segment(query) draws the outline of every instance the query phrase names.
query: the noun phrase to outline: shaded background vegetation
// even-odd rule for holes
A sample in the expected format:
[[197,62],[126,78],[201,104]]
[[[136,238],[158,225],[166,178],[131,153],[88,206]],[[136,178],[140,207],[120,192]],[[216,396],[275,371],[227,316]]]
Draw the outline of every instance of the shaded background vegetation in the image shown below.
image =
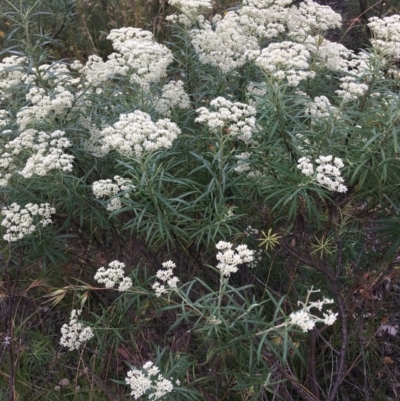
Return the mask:
[[[130,26],[150,30],[158,42],[166,41],[170,32],[165,18],[171,11],[167,0],[48,0],[40,2],[40,10],[35,19],[35,28],[38,33],[46,35],[48,39],[47,50],[56,60],[63,59],[79,59],[84,62],[90,54],[97,54],[104,58],[112,52],[111,43],[105,38],[111,29]],[[369,18],[373,16],[383,17],[398,13],[400,9],[399,0],[317,0],[321,5],[328,5],[343,16],[343,26],[341,32],[335,34],[335,40],[356,51],[368,44],[369,33],[366,24]],[[16,43],[20,37],[18,31],[14,31],[15,24],[3,16],[0,22],[0,44],[7,48],[10,43]],[[213,10],[209,14],[214,14],[237,6],[239,2],[235,0],[219,0],[214,2]],[[2,4],[2,12],[12,11],[7,4]],[[36,3],[32,0],[24,1],[27,6]],[[299,4],[302,0],[296,0],[292,4]]]

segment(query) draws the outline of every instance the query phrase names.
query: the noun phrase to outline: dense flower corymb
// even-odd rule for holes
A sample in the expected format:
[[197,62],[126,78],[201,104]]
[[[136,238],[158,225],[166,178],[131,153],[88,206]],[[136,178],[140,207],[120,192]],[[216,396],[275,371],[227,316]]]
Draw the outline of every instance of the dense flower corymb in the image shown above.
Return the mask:
[[38,224],[40,224],[44,227],[52,223],[51,214],[53,214],[57,211],[47,203],[38,205],[30,203],[23,208],[15,202],[9,206],[3,208],[1,212],[3,218],[1,225],[7,228],[6,234],[3,236],[4,240],[11,242],[17,241],[34,232]]
[[195,111],[200,115],[195,121],[202,124],[206,124],[212,132],[217,132],[223,128],[227,128],[230,134],[237,137],[245,142],[249,142],[252,137],[252,133],[255,128],[255,121],[256,109],[246,104],[238,102],[232,102],[222,97],[218,97],[211,101],[210,106],[216,111],[211,111],[204,107],[201,107]]
[[279,81],[286,79],[289,86],[297,87],[302,80],[311,79],[315,77],[315,72],[309,70],[309,65],[308,61],[310,54],[305,45],[288,41],[283,41],[285,42],[272,43],[260,52],[253,52],[251,56],[255,58],[255,64],[268,75]]
[[26,72],[28,63],[28,59],[25,57],[21,57],[14,55],[9,57],[5,57],[0,64],[0,101],[7,101],[11,95],[13,88],[21,84],[29,84],[34,78]]
[[337,116],[338,112],[337,108],[331,105],[329,99],[323,95],[319,97],[315,97],[313,102],[307,102],[306,105],[305,114],[313,117],[310,124],[314,125],[320,121],[331,116]]
[[62,336],[60,340],[60,344],[65,347],[69,348],[70,351],[77,349],[82,345],[92,338],[95,335],[90,327],[86,327],[77,320],[82,311],[80,310],[72,310],[69,324],[64,324],[61,329]]
[[176,107],[182,109],[189,109],[191,105],[190,99],[188,95],[184,90],[182,81],[178,80],[179,81],[172,81],[165,85],[162,89],[162,93],[161,97],[155,100],[155,108],[157,112],[168,118],[171,114],[171,108]]
[[125,264],[116,260],[108,264],[110,268],[106,269],[104,267],[100,267],[95,274],[94,279],[98,282],[104,284],[107,289],[114,288],[118,283],[118,291],[123,292],[129,290],[132,286],[132,281],[129,277],[125,277],[125,271],[124,273]]
[[[96,181],[92,184],[92,189],[93,193],[97,199],[104,197],[112,197],[120,192],[125,191],[134,190],[135,187],[131,184],[131,180],[117,176],[115,176],[114,179],[115,183],[113,183],[111,179],[108,179]],[[112,211],[120,209],[122,206],[121,199],[117,197],[108,201],[107,206],[107,210]],[[126,193],[124,196],[128,198],[130,194]]]
[[158,270],[156,275],[159,282],[158,281],[153,284],[152,287],[157,297],[161,296],[163,294],[168,293],[168,291],[177,287],[177,283],[179,282],[179,278],[173,275],[173,270],[176,266],[176,264],[170,260],[162,263],[163,269]]
[[190,32],[193,46],[200,60],[204,64],[209,64],[218,68],[224,73],[227,73],[242,66],[248,61],[247,52],[250,50],[259,50],[258,39],[249,33],[241,22],[239,15],[234,12],[229,12],[223,17],[214,17],[213,21],[214,29],[210,23],[206,22],[203,29],[194,29]]
[[343,184],[344,180],[341,176],[340,169],[344,166],[343,161],[339,158],[330,155],[326,156],[321,156],[315,160],[318,165],[314,171],[314,166],[309,156],[305,156],[298,160],[297,168],[299,168],[303,174],[313,178],[314,181],[321,186],[333,191],[340,192],[347,192],[347,187]]
[[153,82],[157,82],[166,75],[166,71],[168,66],[173,60],[172,52],[165,46],[154,41],[152,33],[148,31],[144,31],[138,28],[129,27],[112,30],[107,38],[112,41],[113,48],[119,52],[123,61],[132,73],[130,80],[137,83],[143,87],[147,86]]
[[370,18],[368,24],[373,34],[373,38],[371,41],[371,45],[383,53],[383,54],[399,58],[400,56],[400,15],[393,15],[382,19],[375,17]]
[[219,262],[217,266],[216,266],[223,276],[228,277],[233,273],[237,272],[239,265],[245,263],[251,263],[254,259],[254,251],[247,248],[247,245],[238,245],[236,249],[232,249],[233,244],[223,241],[219,241],[216,247],[219,251],[216,257]]
[[112,149],[125,156],[134,156],[139,157],[145,152],[152,152],[162,148],[166,149],[171,147],[173,142],[181,132],[178,126],[168,119],[161,119],[154,123],[151,119],[150,115],[139,110],[137,110],[132,113],[120,115],[119,120],[111,126],[107,126],[99,133],[94,129],[92,134],[90,146],[95,156],[106,156]]
[[211,7],[211,0],[169,0],[169,4],[178,8],[181,12],[189,17],[194,16],[196,16],[199,12],[200,11],[204,9],[210,9]]
[[297,38],[298,40],[305,39],[308,34],[319,34],[323,33],[329,29],[338,28],[341,26],[342,20],[341,15],[337,13],[329,6],[323,6],[311,0],[306,0],[300,3],[299,7],[293,6],[287,14],[287,23],[290,35]]
[[139,110],[135,110],[133,113],[125,114],[121,114],[119,120],[111,126],[104,127],[99,136],[93,139],[98,141],[97,145],[99,149],[96,155],[105,155],[114,150],[125,156],[130,156],[135,155],[139,158],[143,152],[152,152],[162,148],[167,149],[171,147],[173,142],[181,132],[178,126],[167,118],[159,120],[155,123],[152,121],[150,115]]
[[50,171],[55,170],[66,172],[72,172],[74,156],[64,153],[64,150],[72,146],[70,140],[65,137],[65,132],[60,130],[49,133],[32,129],[28,129],[20,134],[19,136],[4,146],[8,150],[8,154],[11,166],[11,158],[19,155],[20,153],[28,151],[33,153],[27,160],[25,166],[19,173],[25,178],[29,178],[35,174],[41,176],[47,175]]
[[22,108],[17,114],[17,123],[22,131],[24,129],[31,123],[44,120],[49,116],[54,116],[64,114],[73,107],[75,99],[74,95],[68,90],[61,85],[56,87],[51,95],[46,92],[43,88],[33,87],[26,96],[26,100],[32,104],[31,106]]
[[151,361],[144,363],[142,370],[134,369],[127,372],[127,376],[124,381],[131,387],[131,395],[134,397],[135,401],[150,390],[149,399],[158,400],[173,390],[173,386],[172,382],[161,375],[158,367],[155,366]]

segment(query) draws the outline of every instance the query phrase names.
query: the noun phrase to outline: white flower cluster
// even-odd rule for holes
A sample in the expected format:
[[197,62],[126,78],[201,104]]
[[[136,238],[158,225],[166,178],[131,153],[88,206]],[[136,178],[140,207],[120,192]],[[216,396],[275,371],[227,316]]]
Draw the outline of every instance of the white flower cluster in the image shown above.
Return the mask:
[[172,382],[161,375],[158,367],[155,366],[151,361],[144,363],[142,370],[134,369],[127,372],[127,376],[124,381],[131,387],[131,394],[135,400],[139,399],[143,395],[150,390],[149,399],[153,400],[157,400],[172,392],[173,388]]
[[118,291],[123,292],[128,290],[133,286],[132,281],[129,277],[125,277],[125,271],[124,273],[125,264],[116,260],[108,264],[109,268],[100,267],[95,274],[94,279],[98,282],[105,285],[106,289],[114,288],[117,283],[118,285]]
[[[13,242],[19,240],[35,231],[36,227],[40,224],[44,227],[52,223],[51,215],[56,212],[55,208],[50,207],[49,203],[40,204],[40,205],[29,203],[23,208],[15,202],[9,206],[2,208],[1,213],[3,217],[1,225],[7,228],[6,234],[3,237],[5,241]],[[35,216],[40,217],[39,222],[35,221]]]
[[254,52],[251,56],[255,58],[255,64],[267,74],[279,81],[286,79],[289,86],[297,87],[302,80],[311,79],[315,77],[315,72],[309,70],[309,65],[308,61],[310,54],[305,45],[288,41],[284,41],[279,43],[272,43],[266,48],[265,48],[259,53]]
[[240,174],[248,171],[251,170],[250,164],[245,161],[248,161],[250,159],[251,153],[249,152],[243,152],[239,154],[235,157],[238,159],[238,163],[237,167],[234,168],[234,172],[235,171]]
[[184,85],[183,81],[179,80],[177,81],[172,81],[167,84],[163,86],[162,91],[161,97],[155,100],[155,108],[157,112],[166,117],[170,117],[171,113],[171,108],[176,107],[182,109],[190,109],[191,105],[190,99],[187,93],[185,92],[183,87]]
[[169,4],[177,8],[186,16],[191,19],[193,19],[201,12],[212,7],[211,4],[211,0],[169,0]]
[[[28,63],[26,58],[13,57],[4,59],[0,66],[0,99],[5,100],[19,91],[24,95],[27,101],[28,105],[20,109],[16,116],[16,120],[20,130],[24,130],[28,126],[36,122],[40,122],[49,118],[54,119],[61,114],[65,118],[67,117],[71,108],[78,107],[83,111],[83,103],[85,103],[85,97],[82,92],[77,92],[72,88],[80,82],[80,78],[74,78],[71,74],[68,66],[59,62],[55,62],[51,64],[43,64],[37,68],[28,68]],[[43,89],[44,84],[47,89]],[[29,88],[28,94],[25,92]]]
[[96,55],[90,55],[84,66],[78,61],[74,61],[70,68],[79,72],[82,76],[84,86],[90,86],[97,87],[101,85],[112,77],[119,75],[126,76],[129,69],[121,55],[114,53],[113,52],[105,63],[102,58]]
[[302,158],[298,160],[298,163],[297,168],[299,168],[304,175],[308,176],[312,176],[314,173],[314,166],[311,162],[310,158],[308,157],[302,157]]
[[40,75],[42,81],[45,81],[53,86],[57,86],[57,84],[64,83],[71,83],[71,76],[70,72],[69,67],[61,62],[55,62],[51,64],[43,64],[39,66],[38,71]]
[[21,109],[17,114],[17,123],[22,131],[28,125],[32,123],[32,122],[44,120],[47,116],[51,115],[52,117],[63,114],[73,106],[75,99],[74,95],[68,90],[61,85],[59,85],[54,90],[52,94],[48,94],[43,88],[35,87],[31,88],[26,96],[26,100],[30,102],[32,105]]
[[164,148],[170,148],[173,142],[181,132],[178,126],[168,119],[160,119],[156,123],[152,122],[150,115],[139,110],[137,110],[132,113],[120,115],[119,121],[112,126],[107,126],[99,133],[94,130],[91,136],[90,145],[90,149],[95,149],[94,156],[106,156],[112,149],[125,156],[133,156],[140,157],[143,152],[152,152]]
[[39,132],[34,129],[28,129],[20,134],[19,136],[5,145],[7,152],[2,154],[3,161],[2,168],[10,167],[13,161],[19,161],[21,158],[20,153],[26,154],[27,151],[36,152],[26,159],[25,167],[18,173],[25,178],[29,178],[33,175],[46,176],[51,170],[57,170],[67,172],[72,172],[74,156],[64,153],[64,149],[72,146],[71,142],[65,137],[65,132],[60,130],[55,131],[49,134],[43,131]]
[[200,60],[204,64],[209,64],[220,69],[221,73],[226,73],[242,66],[248,61],[248,52],[251,50],[259,50],[258,41],[256,37],[249,34],[244,25],[240,23],[240,17],[237,13],[230,11],[225,14],[224,18],[214,16],[213,25],[206,21],[203,29],[195,29],[190,32],[193,46]]
[[320,312],[325,304],[331,304],[335,302],[331,299],[328,299],[324,297],[323,300],[307,303],[309,297],[312,292],[316,292],[317,291],[309,291],[306,303],[299,302],[303,307],[302,309],[296,312],[290,314],[289,319],[289,324],[296,325],[300,327],[304,332],[311,330],[315,327],[316,323],[321,322],[327,325],[331,325],[337,320],[338,313],[334,313],[330,310],[327,311],[327,313],[323,313],[323,319],[313,314],[309,311],[313,308],[317,308]]
[[237,102],[232,102],[222,97],[218,97],[210,102],[210,106],[217,111],[210,111],[203,106],[195,111],[200,114],[195,121],[202,124],[206,124],[212,132],[217,132],[226,127],[228,133],[246,142],[250,141],[252,137],[252,133],[255,128],[255,121],[256,109],[253,107],[243,103]]
[[21,84],[27,84],[31,82],[34,78],[26,73],[26,68],[28,64],[28,59],[25,57],[21,57],[14,55],[9,57],[5,57],[0,63],[0,101],[7,101],[11,95],[11,88],[17,87]]
[[221,319],[219,319],[214,316],[213,316],[207,321],[212,325],[217,326],[221,324],[222,323]]
[[242,7],[237,13],[241,16],[240,23],[246,27],[248,31],[253,32],[258,37],[273,38],[279,36],[280,33],[284,33],[287,16],[289,9],[285,7],[291,4],[293,0],[243,0]]
[[356,82],[355,78],[351,76],[347,76],[340,79],[341,83],[340,88],[342,89],[334,91],[343,99],[343,102],[347,102],[353,100],[355,100],[364,95],[369,89],[368,85],[362,83]]
[[169,64],[174,60],[171,51],[165,46],[153,41],[153,33],[137,28],[128,27],[112,30],[106,38],[112,40],[112,46],[117,52],[108,56],[108,60],[104,62],[101,58],[95,55],[91,55],[84,66],[78,60],[70,67],[77,71],[84,77],[85,85],[90,86],[98,87],[104,82],[118,75],[123,76],[130,76],[130,81],[136,83],[143,87],[147,87],[150,83],[157,82],[166,75],[166,70]]
[[8,114],[6,110],[0,110],[0,128],[5,127],[9,122]]
[[[92,189],[93,193],[97,199],[104,197],[112,197],[120,192],[125,191],[133,190],[136,188],[131,184],[131,180],[118,176],[114,176],[114,184],[111,179],[108,179],[96,181],[92,184]],[[122,208],[122,204],[120,198],[117,197],[110,200],[107,204],[107,210],[112,211]],[[128,198],[130,194],[126,193],[124,196]]]
[[297,7],[293,6],[287,14],[287,24],[289,31],[289,35],[296,38],[298,40],[303,40],[310,34],[316,34],[320,35],[329,29],[338,28],[341,26],[342,20],[341,15],[333,11],[333,9],[329,6],[323,6],[311,0],[305,0]]
[[75,349],[79,350],[80,346],[90,340],[94,335],[93,331],[90,327],[86,327],[78,321],[78,317],[81,315],[82,311],[73,309],[71,313],[70,318],[69,324],[64,324],[61,329],[62,336],[60,340],[60,344],[65,347],[69,348],[70,352]]
[[[0,188],[5,187],[8,185],[10,178],[11,180],[12,174],[6,173],[4,173],[0,172]],[[5,154],[1,155],[4,156],[4,155]]]
[[325,68],[334,71],[348,71],[349,67],[349,61],[356,56],[353,51],[348,49],[342,44],[330,41],[320,36],[309,36],[305,39],[304,44],[307,48],[314,56],[315,58],[313,62],[320,68]]
[[[166,70],[168,66],[173,60],[172,52],[165,46],[153,41],[153,36],[151,32],[129,27],[111,30],[107,38],[112,41],[113,48],[121,54],[124,61],[132,73],[130,80],[137,83],[142,86],[146,86],[150,83],[157,82],[166,75]],[[119,56],[110,55],[110,60],[118,60]]]
[[216,256],[216,258],[219,262],[217,266],[216,266],[223,276],[228,277],[233,273],[236,273],[238,269],[238,265],[245,263],[251,263],[254,259],[254,251],[247,248],[247,245],[238,245],[236,249],[232,249],[233,244],[223,241],[219,241],[216,246],[219,251]]
[[[170,21],[171,23],[181,25],[186,28],[190,28],[193,24],[194,23],[194,19],[189,17],[184,14],[174,14],[166,16],[166,21]],[[204,16],[200,15],[195,19],[200,20],[204,20]]]
[[[372,53],[361,52],[358,54],[352,54],[350,59],[348,62],[348,72],[351,76],[355,76],[359,80],[363,80],[367,82],[371,81],[376,73],[374,65],[376,64],[375,57]],[[380,78],[383,78],[384,76],[382,71],[378,72]]]
[[372,46],[379,50],[382,54],[394,57],[395,58],[400,58],[400,15],[396,14],[391,16],[381,19],[377,17],[373,17],[369,19],[368,25],[371,30],[373,35],[373,39],[371,41]]
[[306,105],[305,114],[314,117],[311,121],[311,125],[315,125],[320,119],[324,119],[330,117],[334,117],[338,115],[338,110],[336,107],[332,106],[328,98],[324,96],[315,97],[313,102],[307,102]]
[[179,280],[176,276],[173,276],[173,270],[176,266],[176,264],[170,260],[162,263],[163,269],[158,270],[156,274],[157,278],[161,282],[156,282],[151,286],[155,292],[157,297],[161,296],[163,294],[168,293],[168,291],[177,287]]
[[248,236],[254,236],[258,235],[259,231],[259,230],[254,228],[250,225],[248,226],[247,226],[244,232],[245,235]]
[[[321,156],[315,160],[318,165],[316,169],[316,175],[314,171],[314,166],[309,156],[303,157],[298,160],[297,168],[299,168],[303,174],[312,177],[321,186],[330,190],[342,193],[347,192],[347,187],[343,185],[344,179],[341,177],[340,168],[344,167],[343,161],[339,158],[335,157],[334,160],[332,154],[327,156]],[[331,163],[333,159],[333,165]]]

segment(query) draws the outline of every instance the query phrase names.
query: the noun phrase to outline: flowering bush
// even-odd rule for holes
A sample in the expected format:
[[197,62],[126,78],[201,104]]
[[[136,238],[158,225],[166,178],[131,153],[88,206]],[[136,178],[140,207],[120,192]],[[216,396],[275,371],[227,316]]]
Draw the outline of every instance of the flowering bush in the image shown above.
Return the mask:
[[[348,399],[349,385],[365,375],[358,367],[358,358],[365,353],[366,340],[351,348],[349,330],[359,321],[363,337],[373,336],[378,297],[376,287],[387,293],[398,275],[393,267],[398,262],[399,184],[399,16],[372,17],[367,24],[372,34],[370,46],[357,53],[334,41],[343,20],[331,7],[309,0],[296,5],[290,0],[247,0],[223,14],[213,14],[212,2],[205,0],[170,0],[170,41],[158,44],[150,31],[129,27],[112,29],[107,36],[113,51],[105,59],[94,53],[85,60],[53,60],[37,49],[48,46],[47,37],[28,30],[31,10],[7,13],[25,38],[14,43],[12,33],[0,64],[0,169],[3,272],[7,290],[4,312],[4,347],[15,345],[14,316],[16,284],[22,270],[35,278],[19,292],[23,295],[40,287],[51,302],[72,311],[68,325],[53,317],[49,333],[62,333],[56,344],[81,353],[60,351],[64,365],[76,370],[75,379],[92,395],[120,399],[129,394],[135,398],[259,400],[270,399],[269,392],[289,400]],[[372,284],[361,286],[359,269],[377,277]],[[313,285],[331,298],[312,302]],[[1,378],[10,389],[15,382],[12,370]],[[354,385],[359,399],[372,398],[361,392],[364,386]],[[85,309],[90,328],[77,319]],[[16,366],[11,346],[8,366]],[[364,301],[355,301],[357,287]],[[45,320],[41,316],[37,324],[41,331]],[[332,310],[322,311],[325,304],[332,304]],[[370,325],[362,323],[372,315]]]

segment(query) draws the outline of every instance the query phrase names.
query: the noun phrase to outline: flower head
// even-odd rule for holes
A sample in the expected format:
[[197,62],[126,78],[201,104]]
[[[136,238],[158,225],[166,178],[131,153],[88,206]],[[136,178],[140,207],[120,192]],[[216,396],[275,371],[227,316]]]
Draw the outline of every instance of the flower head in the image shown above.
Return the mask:
[[327,311],[327,313],[323,313],[323,319],[311,313],[310,309],[317,308],[320,312],[325,304],[332,304],[334,301],[331,299],[324,298],[315,302],[308,302],[309,297],[312,292],[316,292],[318,291],[309,290],[306,303],[298,302],[304,307],[296,312],[291,313],[289,317],[289,324],[298,326],[305,332],[313,329],[318,322],[322,322],[327,325],[331,325],[337,320],[338,313],[334,313],[330,310]]
[[118,291],[123,292],[129,290],[132,286],[132,280],[125,276],[124,267],[125,269],[125,264],[116,260],[109,264],[109,268],[105,269],[104,267],[100,267],[95,274],[94,279],[98,282],[104,284],[107,289],[114,288],[118,283]]
[[319,165],[314,170],[314,166],[309,157],[304,157],[298,160],[297,168],[299,168],[303,174],[309,176],[319,185],[333,191],[342,193],[347,191],[347,187],[343,184],[344,180],[341,176],[340,170],[344,165],[342,159],[330,155],[326,156],[321,156],[314,161]]
[[4,240],[11,242],[17,241],[34,232],[39,224],[44,227],[52,223],[51,214],[53,214],[57,211],[47,203],[38,205],[30,203],[23,208],[15,202],[8,207],[4,207],[1,211],[3,218],[1,225],[7,228],[6,234],[3,236]]
[[158,400],[173,390],[173,385],[171,381],[162,376],[159,372],[159,368],[149,361],[144,364],[141,370],[137,369],[133,369],[127,372],[127,376],[124,381],[131,387],[131,394],[136,400],[150,391],[149,395],[149,399]]
[[163,294],[168,293],[169,290],[176,289],[179,278],[173,275],[173,270],[176,266],[175,263],[170,260],[162,263],[163,269],[158,270],[156,274],[157,278],[160,281],[155,282],[152,286],[155,292],[157,297],[161,296]]
[[232,102],[222,97],[218,97],[211,101],[209,106],[216,111],[211,111],[203,106],[195,111],[199,114],[195,121],[202,124],[206,124],[212,132],[217,132],[225,127],[230,135],[237,137],[245,142],[249,142],[252,137],[252,133],[255,128],[255,121],[256,109],[246,104],[238,102]]
[[217,266],[216,266],[223,276],[228,277],[233,273],[237,272],[239,264],[250,263],[254,260],[254,251],[247,248],[247,245],[239,245],[233,251],[233,244],[223,241],[217,243],[216,247],[219,251],[216,257],[219,262]]
[[102,129],[100,133],[94,129],[89,146],[95,155],[105,156],[111,151],[115,150],[120,154],[128,157],[133,156],[139,157],[145,152],[149,153],[161,149],[166,149],[171,147],[173,142],[181,132],[178,126],[168,119],[161,119],[154,123],[151,119],[150,115],[139,110],[135,110],[133,113],[121,114],[118,121],[111,126],[107,126]]
[[62,336],[60,340],[60,344],[65,347],[68,347],[70,351],[77,349],[86,342],[91,339],[95,335],[90,327],[86,327],[81,323],[78,320],[79,315],[83,312],[80,310],[72,310],[70,317],[70,323],[62,325],[61,332]]

